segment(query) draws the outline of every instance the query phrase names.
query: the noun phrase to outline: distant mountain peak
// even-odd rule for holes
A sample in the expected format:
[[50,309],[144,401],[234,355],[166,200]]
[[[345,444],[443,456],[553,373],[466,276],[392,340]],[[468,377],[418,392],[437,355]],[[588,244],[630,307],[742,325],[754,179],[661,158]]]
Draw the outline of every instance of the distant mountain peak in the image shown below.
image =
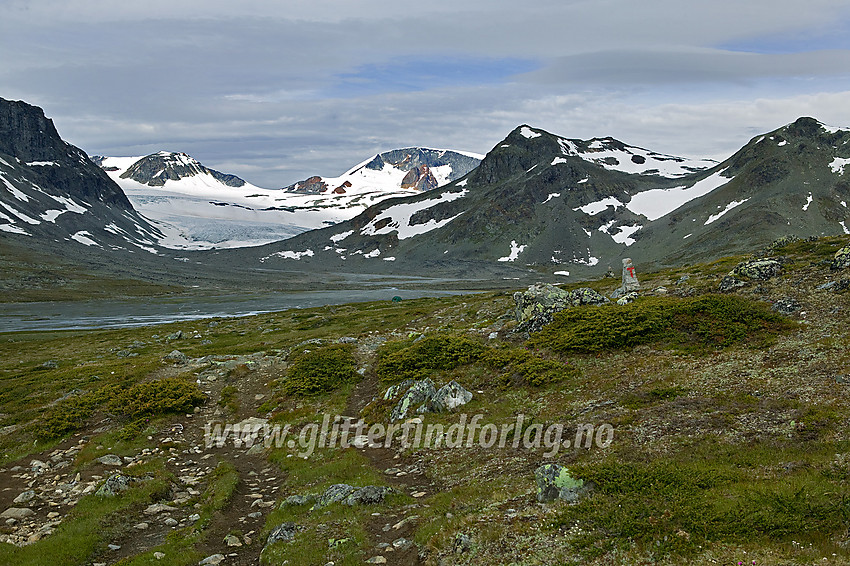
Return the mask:
[[284,190],[301,194],[343,193],[349,190],[357,192],[410,190],[415,191],[427,191],[461,178],[477,167],[484,156],[475,153],[453,150],[411,147],[383,152],[357,165],[339,177],[329,177],[313,176],[288,186]]
[[177,181],[193,177],[208,176],[227,186],[236,188],[244,186],[246,182],[237,176],[223,173],[207,168],[197,160],[185,153],[179,152],[160,151],[141,158],[121,174],[121,178],[130,179],[149,186],[158,187],[165,186],[167,181]]

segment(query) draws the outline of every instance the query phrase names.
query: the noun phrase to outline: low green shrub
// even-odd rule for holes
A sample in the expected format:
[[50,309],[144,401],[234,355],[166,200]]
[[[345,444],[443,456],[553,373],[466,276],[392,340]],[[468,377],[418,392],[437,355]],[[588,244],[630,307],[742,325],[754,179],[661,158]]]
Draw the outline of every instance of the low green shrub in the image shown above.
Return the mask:
[[488,349],[479,342],[468,337],[456,335],[436,335],[418,339],[386,344],[379,350],[376,371],[382,381],[393,382],[409,379],[423,379],[436,370],[450,370],[479,360]]
[[788,319],[771,311],[766,304],[732,295],[706,295],[683,299],[671,297],[645,298],[625,306],[613,305],[571,308],[555,314],[553,322],[530,338],[529,345],[542,346],[563,354],[584,354],[616,349],[626,349],[645,344],[658,344],[696,352],[723,348],[746,340],[749,346],[758,347],[769,345],[777,334],[794,326]]
[[197,406],[201,405],[205,399],[204,395],[197,386],[193,383],[174,378],[167,378],[135,384],[107,402],[105,409],[109,412],[120,417],[135,420],[142,418],[167,414],[191,412]]
[[519,348],[488,348],[482,358],[483,362],[500,373],[497,378],[498,385],[504,388],[513,385],[517,376],[521,382],[534,386],[543,386],[578,377],[580,373],[577,368],[559,361],[540,357],[527,350]]
[[334,344],[305,351],[296,357],[287,370],[282,386],[283,393],[296,396],[307,396],[316,395],[334,390],[345,384],[354,382],[360,377],[356,370],[356,362],[353,355],[353,346],[346,344]]

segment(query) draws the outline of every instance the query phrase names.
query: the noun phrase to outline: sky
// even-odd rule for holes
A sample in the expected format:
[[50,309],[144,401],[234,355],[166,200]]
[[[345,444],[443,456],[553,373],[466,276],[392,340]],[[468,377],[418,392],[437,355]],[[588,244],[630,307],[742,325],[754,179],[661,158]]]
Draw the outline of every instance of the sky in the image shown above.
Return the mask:
[[833,126],[850,126],[850,3],[845,0],[641,0],[433,0],[426,2],[371,0],[147,0],[143,3],[112,0],[0,0],[0,97],[40,105],[64,138],[92,155],[139,156],[162,150],[186,152],[206,165],[266,188],[283,187],[312,175],[335,176],[380,151],[415,146],[488,152],[521,123],[570,138],[615,137],[627,143],[669,154],[723,160],[757,135],[777,128],[805,114]]

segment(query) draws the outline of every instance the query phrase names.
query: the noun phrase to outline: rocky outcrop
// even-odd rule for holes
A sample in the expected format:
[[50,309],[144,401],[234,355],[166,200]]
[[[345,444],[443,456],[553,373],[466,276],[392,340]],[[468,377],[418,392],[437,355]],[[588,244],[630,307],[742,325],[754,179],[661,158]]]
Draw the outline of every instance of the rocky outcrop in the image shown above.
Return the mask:
[[557,464],[546,464],[539,467],[535,472],[535,477],[537,485],[537,500],[542,503],[558,500],[566,501],[571,503],[577,501],[581,495],[586,489],[584,480],[573,478],[568,468]]
[[415,409],[417,413],[433,412],[437,413],[451,411],[469,402],[473,397],[472,393],[456,382],[452,381],[443,386],[438,390],[429,378],[417,381],[409,379],[388,389],[383,396],[384,400],[398,399],[390,415],[390,421],[395,422],[407,418]]
[[842,269],[850,267],[850,245],[847,245],[838,250],[835,255],[833,260],[831,264],[831,268],[835,270]]
[[438,181],[427,165],[419,165],[421,166],[409,170],[403,179],[401,184],[401,188],[406,189],[413,189],[421,191],[427,191],[438,187]]
[[781,273],[781,265],[779,261],[772,259],[757,259],[739,263],[729,274],[729,275],[738,279],[744,279],[764,281],[777,276]]
[[518,324],[517,330],[522,331],[534,332],[538,331],[544,326],[552,322],[554,314],[571,306],[590,305],[601,305],[609,302],[609,300],[591,288],[581,288],[571,291],[567,291],[549,284],[536,284],[530,286],[527,291],[514,293],[513,297],[516,305],[515,314]]

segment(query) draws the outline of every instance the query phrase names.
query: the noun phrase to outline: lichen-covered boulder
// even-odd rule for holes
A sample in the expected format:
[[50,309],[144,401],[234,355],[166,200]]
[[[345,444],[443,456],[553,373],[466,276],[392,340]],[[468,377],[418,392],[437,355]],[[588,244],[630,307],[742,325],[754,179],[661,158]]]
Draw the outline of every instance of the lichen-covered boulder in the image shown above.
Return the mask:
[[331,486],[323,493],[316,498],[316,502],[310,510],[315,510],[336,503],[340,503],[351,506],[377,504],[383,502],[387,494],[392,493],[392,488],[384,486],[373,486],[356,487],[346,484],[336,484]]
[[850,267],[850,244],[840,249],[835,255],[832,263],[831,268],[836,270],[845,268]]
[[276,527],[269,535],[266,542],[266,546],[280,541],[285,542],[291,542],[299,530],[303,528],[291,522],[284,522]]
[[515,314],[518,324],[517,329],[521,331],[535,332],[551,322],[555,313],[571,306],[604,304],[609,300],[592,289],[586,288],[577,289],[569,292],[549,284],[536,284],[531,286],[524,292],[516,292],[513,296],[516,305]]
[[586,483],[582,480],[573,478],[570,474],[568,468],[557,464],[546,464],[539,467],[535,472],[535,476],[537,484],[537,500],[542,503],[558,500],[563,500],[569,502],[573,502],[577,501],[584,489]]
[[772,310],[781,314],[788,315],[792,314],[802,308],[801,304],[795,299],[786,297],[777,300],[772,306]]
[[451,411],[471,401],[473,394],[453,380],[439,389],[427,404],[427,410],[434,412],[442,412]]
[[119,473],[111,475],[99,488],[96,493],[97,496],[106,497],[113,497],[119,495],[120,493],[129,489],[133,483],[137,481],[136,478]]
[[357,488],[347,484],[334,484],[329,487],[320,495],[316,499],[316,501],[312,508],[313,510],[318,509],[337,502],[341,502],[348,498]]
[[393,491],[392,488],[384,486],[365,486],[356,490],[345,499],[345,504],[350,506],[357,505],[369,505],[382,503],[387,495]]
[[436,393],[436,389],[434,384],[430,379],[426,379],[413,382],[402,396],[391,412],[390,421],[393,422],[404,419],[410,414],[412,409],[423,405],[432,399]]
[[742,262],[735,267],[729,274],[733,277],[740,279],[742,278],[746,279],[763,281],[779,275],[781,271],[781,265],[779,261],[771,259],[759,259]]
[[291,495],[281,502],[279,506],[280,509],[287,507],[301,506],[310,503],[314,502],[316,498],[312,495]]

